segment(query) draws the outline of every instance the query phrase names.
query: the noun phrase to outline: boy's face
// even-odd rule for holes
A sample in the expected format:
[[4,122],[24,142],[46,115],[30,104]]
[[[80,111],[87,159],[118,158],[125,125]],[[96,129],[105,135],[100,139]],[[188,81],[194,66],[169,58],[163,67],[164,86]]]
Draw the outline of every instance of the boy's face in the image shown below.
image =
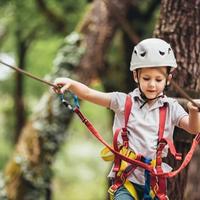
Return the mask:
[[163,91],[166,85],[166,82],[169,82],[171,79],[172,78],[170,74],[169,76],[167,72],[167,67],[163,67],[155,68],[157,67],[152,67],[150,68],[143,68],[138,70],[138,76],[135,71],[134,74],[134,80],[135,78],[136,82],[139,82],[140,88],[145,95],[148,99],[152,99],[160,95]]

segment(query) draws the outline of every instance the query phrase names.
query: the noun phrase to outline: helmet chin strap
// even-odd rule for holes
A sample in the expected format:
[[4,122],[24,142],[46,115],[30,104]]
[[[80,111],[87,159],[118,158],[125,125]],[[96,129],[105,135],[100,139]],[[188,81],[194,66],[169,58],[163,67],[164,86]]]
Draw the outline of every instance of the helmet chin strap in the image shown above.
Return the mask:
[[140,87],[140,86],[139,84],[139,89],[141,94],[141,98],[145,101],[144,102],[140,107],[140,110],[147,102],[148,104],[148,101],[154,100],[164,96],[164,94],[159,95],[153,98],[147,98],[146,96],[142,91]]

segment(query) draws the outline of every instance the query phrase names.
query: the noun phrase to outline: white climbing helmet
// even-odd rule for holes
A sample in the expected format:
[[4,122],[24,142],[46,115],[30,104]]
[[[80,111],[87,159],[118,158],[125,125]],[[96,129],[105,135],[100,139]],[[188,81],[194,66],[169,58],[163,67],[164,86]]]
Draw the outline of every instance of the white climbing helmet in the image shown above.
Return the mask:
[[167,66],[169,67],[176,68],[177,66],[176,60],[173,51],[171,47],[168,43],[161,39],[155,38],[151,38],[143,40],[134,47],[131,60],[130,66],[130,70],[133,71],[139,68],[159,67]]

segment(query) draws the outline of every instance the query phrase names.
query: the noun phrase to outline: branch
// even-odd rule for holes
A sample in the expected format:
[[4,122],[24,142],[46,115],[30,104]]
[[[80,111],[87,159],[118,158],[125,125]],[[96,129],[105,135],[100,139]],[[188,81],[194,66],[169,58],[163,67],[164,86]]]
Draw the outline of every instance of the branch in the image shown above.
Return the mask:
[[130,14],[131,18],[138,18],[142,21],[146,23],[148,21],[152,18],[152,15],[160,4],[160,0],[154,0],[152,1],[151,1],[146,10],[145,13],[141,12],[138,8],[138,7],[137,3],[132,2],[131,5],[132,9]]
[[38,7],[42,12],[44,16],[45,16],[49,23],[50,22],[52,24],[55,30],[55,31],[60,33],[61,32],[65,34],[66,34],[67,27],[66,26],[66,21],[60,16],[55,13],[46,6],[48,5],[46,5],[44,0],[35,0],[36,3]]
[[131,41],[135,44],[139,42],[140,40],[139,36],[133,31],[128,21],[125,16],[121,14],[120,10],[115,4],[110,1],[109,2],[105,0],[103,0],[109,10],[110,11],[111,11],[113,15],[117,20],[119,24],[120,24],[122,28],[127,34]]
[[144,21],[148,20],[152,18],[152,15],[160,4],[161,3],[160,0],[153,0],[155,1],[151,1],[151,3],[148,8],[146,12],[143,16],[143,20],[146,20]]

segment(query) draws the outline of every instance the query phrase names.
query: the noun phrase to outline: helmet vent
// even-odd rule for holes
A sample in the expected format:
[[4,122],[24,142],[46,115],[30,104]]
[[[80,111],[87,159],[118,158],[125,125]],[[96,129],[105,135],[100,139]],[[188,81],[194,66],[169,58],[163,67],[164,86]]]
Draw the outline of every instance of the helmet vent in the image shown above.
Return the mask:
[[162,55],[162,57],[165,53],[166,52],[159,51],[160,55]]
[[135,50],[134,51],[134,52],[137,56],[137,51]]
[[173,49],[169,48],[168,50],[168,54],[170,54],[170,51]]
[[144,52],[140,54],[143,58],[146,54],[146,52]]

